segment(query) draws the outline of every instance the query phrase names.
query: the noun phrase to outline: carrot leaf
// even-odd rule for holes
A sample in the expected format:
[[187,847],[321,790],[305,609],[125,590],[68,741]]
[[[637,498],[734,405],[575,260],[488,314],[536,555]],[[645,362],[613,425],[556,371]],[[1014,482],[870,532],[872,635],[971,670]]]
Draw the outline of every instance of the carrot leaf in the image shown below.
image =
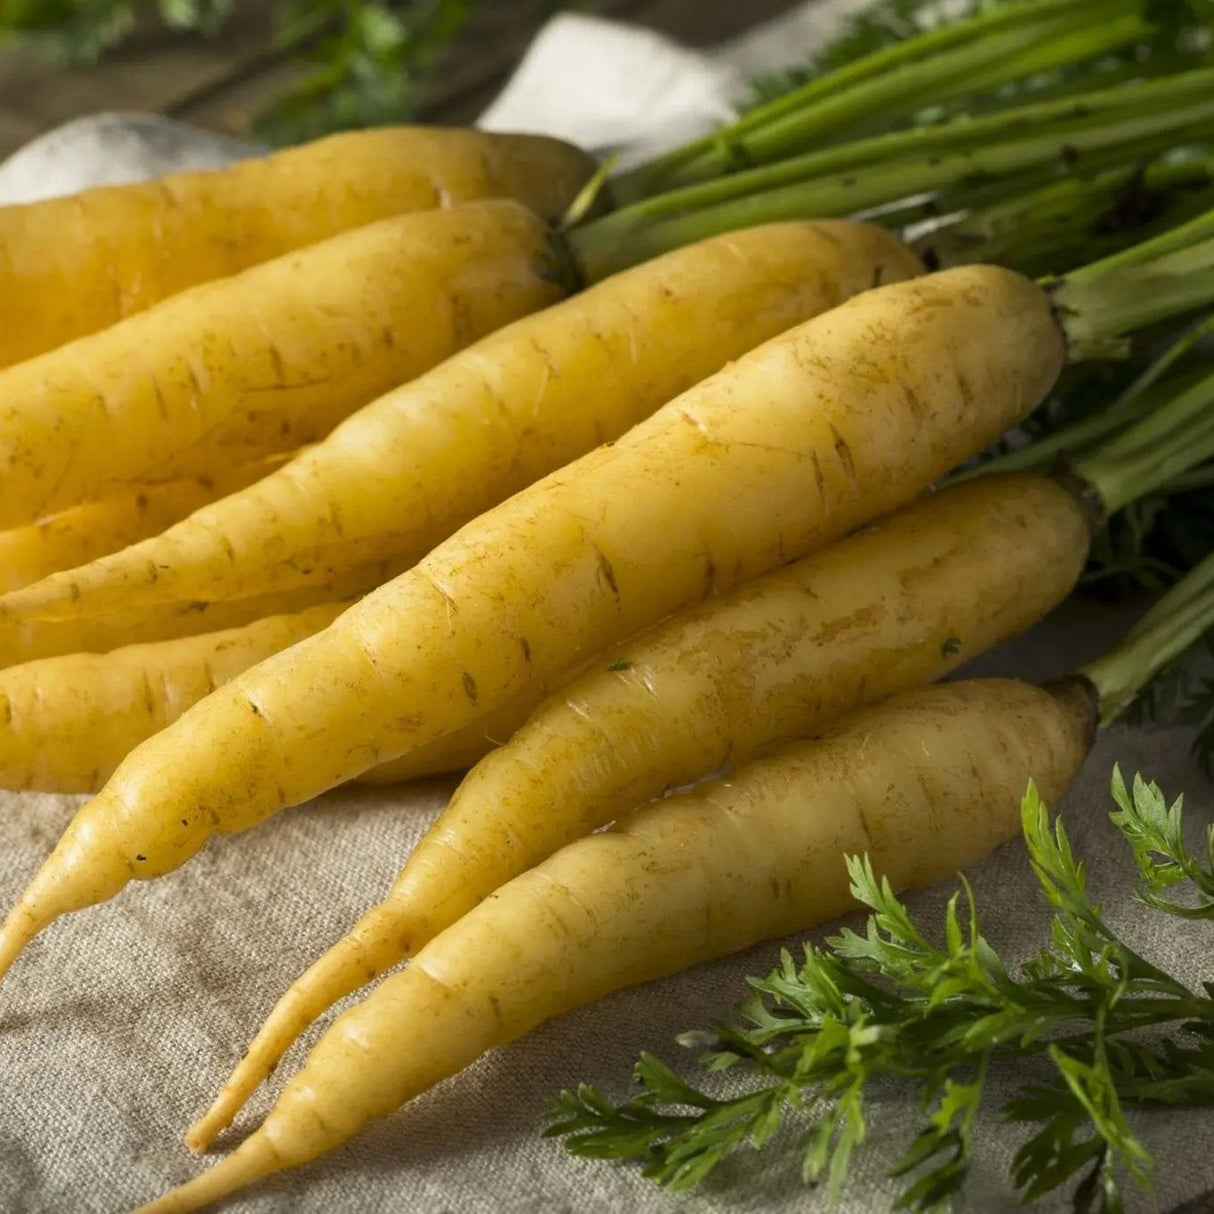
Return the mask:
[[[1147,906],[1186,918],[1214,918],[1214,826],[1207,827],[1204,857],[1198,858],[1188,850],[1182,834],[1183,796],[1169,804],[1158,786],[1137,776],[1128,788],[1118,767],[1114,769],[1113,796],[1119,808],[1111,817],[1130,844],[1143,884],[1136,897]],[[1189,884],[1198,897],[1196,903],[1181,904],[1160,895],[1178,884]]]

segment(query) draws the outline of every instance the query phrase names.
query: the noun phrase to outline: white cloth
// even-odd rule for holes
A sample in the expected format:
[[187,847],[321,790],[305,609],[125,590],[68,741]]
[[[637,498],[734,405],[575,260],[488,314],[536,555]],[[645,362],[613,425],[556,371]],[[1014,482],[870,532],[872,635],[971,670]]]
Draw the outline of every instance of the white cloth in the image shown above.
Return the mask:
[[121,184],[175,172],[219,167],[260,150],[254,144],[198,129],[158,115],[112,112],[78,118],[39,136],[0,163],[0,203],[23,203],[70,193],[94,186]]
[[570,14],[555,18],[539,33],[510,81],[478,121],[486,129],[502,131],[539,131],[603,152],[620,152],[625,164],[663,146],[675,146],[730,118],[733,112],[732,99],[742,80],[729,63],[694,53],[653,32],[602,19]]
[[564,14],[551,20],[535,39],[513,77],[479,120],[486,129],[535,131],[566,138],[588,148],[618,153],[621,167],[678,145],[732,117],[752,77],[805,61],[809,49],[829,39],[852,12],[864,7],[867,0],[827,0],[805,5],[707,53],[691,51],[647,29],[577,14]]

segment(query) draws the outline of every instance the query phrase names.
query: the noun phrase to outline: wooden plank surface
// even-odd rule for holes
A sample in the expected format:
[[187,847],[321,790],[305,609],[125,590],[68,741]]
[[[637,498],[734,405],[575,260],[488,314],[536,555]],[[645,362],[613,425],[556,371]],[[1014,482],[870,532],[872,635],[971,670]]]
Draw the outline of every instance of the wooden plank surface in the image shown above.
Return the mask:
[[[269,28],[265,11],[255,5],[243,7],[222,39],[212,40],[176,35],[158,26],[134,36],[124,47],[95,66],[81,67],[49,64],[12,50],[0,53],[0,157],[30,135],[82,115],[104,109],[170,112],[199,91],[222,86],[225,81],[265,58],[264,47]],[[20,139],[9,138],[15,123],[25,130]]]
[[[173,35],[157,27],[142,33],[94,68],[47,65],[11,51],[0,53],[0,159],[36,133],[75,117],[100,110],[126,109],[162,112],[216,130],[242,134],[258,114],[305,70],[268,51],[266,6],[247,3],[218,40]],[[551,0],[495,0],[479,9],[441,69],[427,83],[421,94],[421,117],[429,121],[458,123],[471,120],[492,98],[519,59]],[[707,46],[731,37],[793,6],[799,0],[597,0],[579,7],[654,27],[693,45]]]

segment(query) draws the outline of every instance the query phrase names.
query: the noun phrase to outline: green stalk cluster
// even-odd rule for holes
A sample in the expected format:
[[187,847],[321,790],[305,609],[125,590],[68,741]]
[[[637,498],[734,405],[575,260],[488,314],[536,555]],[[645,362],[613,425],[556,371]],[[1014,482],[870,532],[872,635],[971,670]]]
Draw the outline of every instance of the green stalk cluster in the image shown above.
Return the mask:
[[1130,238],[1142,241],[1214,207],[1214,154],[1174,155],[1167,152],[1146,163],[1117,146],[1086,158],[1081,170],[1060,178],[1054,165],[982,186],[959,187],[954,199],[947,190],[918,205],[878,216],[881,222],[904,224],[904,236],[933,268],[960,264],[993,263],[1009,265],[1030,276],[1052,273],[1119,251]]
[[1151,609],[1113,652],[1083,667],[1082,672],[1097,689],[1103,724],[1120,716],[1154,677],[1214,629],[1214,557],[1213,553],[1200,563]]
[[994,90],[1001,85],[1079,61],[1088,61],[1146,38],[1154,29],[1140,0],[1022,0],[970,18],[944,24],[852,62],[754,108],[730,125],[615,179],[615,195],[625,202],[684,186],[713,180],[741,169],[782,160],[811,148],[823,148],[877,127],[905,124],[913,111]]
[[1101,166],[1113,151],[1123,159],[1152,156],[1179,143],[1214,138],[1214,69],[1203,69],[1130,86],[1028,105],[973,119],[961,117],[933,126],[908,129],[817,151],[699,185],[662,194],[610,214],[570,233],[570,243],[585,276],[592,280],[687,243],[736,228],[782,220],[853,215],[927,194],[971,189],[1036,171],[1073,172],[1089,160]]

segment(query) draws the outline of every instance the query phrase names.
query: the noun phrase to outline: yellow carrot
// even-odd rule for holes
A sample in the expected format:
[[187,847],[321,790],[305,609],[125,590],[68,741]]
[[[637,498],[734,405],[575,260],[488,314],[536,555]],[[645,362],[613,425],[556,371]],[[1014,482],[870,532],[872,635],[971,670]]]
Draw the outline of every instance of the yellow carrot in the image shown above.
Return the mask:
[[381,786],[399,784],[423,777],[466,771],[491,751],[507,742],[549,690],[550,684],[538,681],[521,695],[462,728],[419,747],[400,758],[386,762],[370,769],[357,777],[359,783]]
[[144,183],[102,188],[30,204],[0,207],[0,368],[99,330],[200,282],[221,278],[356,227],[395,215],[489,197],[515,198],[549,220],[560,217],[594,168],[582,151],[554,139],[441,128],[389,127],[342,134],[215,171],[179,174]]
[[220,469],[210,474],[122,489],[103,499],[75,507],[24,526],[0,532],[0,592],[17,589],[49,575],[115,551],[162,530],[210,502],[238,490],[271,473],[287,459],[286,455]]
[[[330,624],[349,603],[324,603],[299,613],[265,617],[237,627],[117,648],[103,653],[72,653],[38,659],[0,670],[0,788],[65,793],[96,793],[130,751],[173,721],[200,699],[250,666]],[[361,782],[383,785],[466,769],[508,738],[548,689],[539,682],[526,695],[453,734],[436,739],[404,758],[364,772]]]
[[304,1028],[341,998],[417,950],[509,880],[636,806],[793,737],[802,737],[858,706],[931,681],[1043,617],[1074,589],[1088,553],[1089,524],[1083,503],[1046,477],[986,476],[924,498],[869,529],[670,620],[601,659],[540,706],[513,737],[476,766],[420,842],[385,897],[303,974],[279,1000],[205,1117],[190,1131],[189,1145],[202,1150],[227,1124]]
[[162,605],[73,620],[34,620],[15,623],[0,621],[0,668],[38,660],[80,653],[106,653],[132,644],[166,641],[243,626],[270,616],[298,613],[318,605],[359,596],[398,575],[401,567],[391,562],[374,562],[350,570],[327,584],[215,603],[191,603]]
[[467,724],[547,678],[712,592],[721,591],[816,549],[906,501],[1029,412],[1046,394],[1065,360],[1066,344],[1047,297],[1028,280],[995,267],[972,267],[872,290],[774,339],[671,402],[619,440],[554,473],[468,525],[414,568],[361,600],[327,629],[239,675],[130,754],[98,796],[81,809],[0,930],[0,973],[35,934],[60,915],[112,897],[132,879],[158,876],[179,867],[214,834],[249,829],[270,815]]
[[259,660],[330,624],[348,604],[324,604],[295,615],[273,616],[239,628],[155,643],[129,646],[104,654],[77,653],[30,662],[0,671],[0,787],[70,793],[96,791],[130,749],[178,717],[188,707]]
[[928,883],[980,858],[1018,830],[1020,797],[1031,776],[1047,801],[1062,795],[1082,766],[1097,721],[1090,686],[1076,679],[1051,692],[1006,679],[946,684],[902,695],[848,717],[815,741],[796,743],[721,780],[630,815],[610,830],[579,840],[505,886],[431,941],[408,965],[332,1024],[259,1128],[215,1167],[137,1213],[182,1214],[212,1203],[268,1174],[311,1161],[493,1049],[557,1015],[628,985],[644,982],[832,918],[852,906],[843,855],[865,852],[897,890]]
[[217,600],[327,580],[352,563],[389,556],[415,562],[467,521],[542,476],[628,429],[685,389],[772,336],[878,282],[906,278],[921,268],[915,255],[882,229],[842,221],[771,225],[708,240],[615,276],[570,300],[510,325],[358,412],[321,443],[268,478],[206,508],[162,534],[5,600],[12,615],[80,615],[173,599]]
[[[794,736],[805,736],[849,708],[935,678],[1039,618],[1073,589],[1087,560],[1091,526],[1136,499],[1150,496],[1214,454],[1208,418],[1214,395],[1214,375],[1207,375],[1159,404],[1144,419],[1070,463],[1061,480],[1030,474],[989,474],[929,496],[848,539],[669,620],[600,659],[541,706],[509,742],[474,768],[413,853],[389,892],[280,999],[213,1106],[189,1135],[191,1146],[204,1146],[285,1052],[299,1031],[339,999],[420,947],[512,877],[665,790],[694,782]],[[1118,653],[1083,672],[1100,689],[1106,712],[1124,702],[1141,683],[1143,663],[1166,663],[1214,618],[1214,597],[1200,592],[1214,577],[1214,557],[1155,610],[1167,628],[1141,627],[1143,659]]]
[[418,748],[405,757],[372,768],[357,777],[356,783],[378,786],[398,785],[414,780],[466,771],[493,749],[504,744],[527,717],[527,713],[542,696],[543,685],[537,685],[533,692],[493,712],[464,728],[438,738]]
[[548,234],[543,222],[515,202],[497,200],[387,219],[185,292],[108,328],[0,372],[0,524],[16,525],[113,492],[136,480],[163,480],[202,473],[298,447],[326,434],[336,422],[389,388],[427,369],[494,328],[561,297],[548,256]]
[[536,708],[558,687],[577,679],[593,663],[593,659],[561,672],[554,678],[538,678],[528,683],[522,692],[464,726],[368,770],[357,777],[357,782],[373,785],[395,785],[419,778],[468,770],[487,754],[508,742]]

